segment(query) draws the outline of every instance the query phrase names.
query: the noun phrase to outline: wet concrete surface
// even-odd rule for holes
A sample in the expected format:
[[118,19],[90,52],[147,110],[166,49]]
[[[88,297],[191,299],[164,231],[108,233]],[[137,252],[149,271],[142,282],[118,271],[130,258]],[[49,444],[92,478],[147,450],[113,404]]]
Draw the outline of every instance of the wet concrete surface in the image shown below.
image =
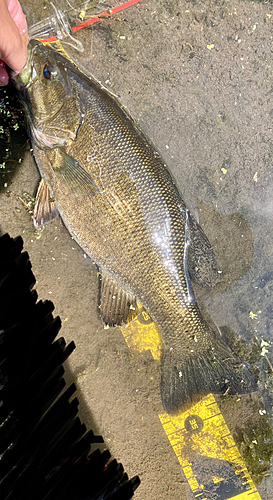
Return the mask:
[[[230,342],[237,345],[249,363],[254,347],[265,341],[269,343],[267,356],[254,355],[259,372],[259,395],[247,396],[239,405],[229,400],[219,401],[220,408],[241,452],[253,473],[262,499],[271,500],[273,487],[270,467],[272,435],[269,419],[262,425],[259,411],[264,407],[272,424],[272,356],[269,348],[272,337],[273,235],[272,172],[273,143],[272,132],[273,99],[272,95],[273,73],[272,47],[273,7],[270,2],[228,1],[153,1],[144,1],[78,34],[87,49],[81,56],[66,47],[79,64],[115,92],[161,153],[176,179],[187,205],[200,222],[215,249],[222,272],[220,283],[212,292],[197,290],[198,300]],[[52,300],[63,322],[61,333],[67,341],[75,340],[77,347],[67,364],[67,379],[77,383],[81,415],[87,426],[101,434],[114,457],[121,461],[130,476],[139,474],[142,482],[134,497],[139,500],[192,498],[176,456],[164,432],[158,416],[163,411],[160,395],[160,366],[149,353],[141,354],[129,350],[119,329],[104,329],[98,314],[98,271],[72,239],[59,218],[38,232],[34,228],[31,216],[19,199],[24,192],[35,195],[39,176],[30,151],[26,151],[23,162],[18,163],[14,174],[0,193],[0,230],[13,236],[22,235],[33,266],[39,298]],[[49,3],[25,1],[24,5],[32,15],[32,22],[48,16],[51,8]],[[258,450],[252,449],[256,436],[262,436]],[[248,432],[252,425],[254,434]]]

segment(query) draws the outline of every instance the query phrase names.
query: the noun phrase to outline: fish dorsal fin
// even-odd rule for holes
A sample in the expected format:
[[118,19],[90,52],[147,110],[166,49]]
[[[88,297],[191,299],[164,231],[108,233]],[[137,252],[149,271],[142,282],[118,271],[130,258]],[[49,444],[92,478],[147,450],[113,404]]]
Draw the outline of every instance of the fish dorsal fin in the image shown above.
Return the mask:
[[187,267],[191,278],[197,285],[210,288],[216,285],[219,280],[219,275],[218,271],[219,269],[216,256],[208,239],[199,224],[195,220],[190,213],[187,220],[189,236],[190,239],[187,257]]
[[56,176],[66,187],[70,191],[84,197],[91,197],[95,195],[99,190],[97,186],[89,173],[81,166],[79,162],[65,152],[58,149],[56,151],[56,155],[54,163],[52,167]]
[[137,301],[135,296],[121,288],[119,284],[117,284],[115,280],[103,274],[101,276],[100,305],[101,317],[105,324],[109,326],[119,326],[132,320],[138,314],[137,305]]
[[49,188],[43,177],[39,184],[35,202],[34,215],[33,217],[34,221],[34,227],[38,228],[56,218],[59,214],[58,210],[55,204],[55,202],[51,195]]

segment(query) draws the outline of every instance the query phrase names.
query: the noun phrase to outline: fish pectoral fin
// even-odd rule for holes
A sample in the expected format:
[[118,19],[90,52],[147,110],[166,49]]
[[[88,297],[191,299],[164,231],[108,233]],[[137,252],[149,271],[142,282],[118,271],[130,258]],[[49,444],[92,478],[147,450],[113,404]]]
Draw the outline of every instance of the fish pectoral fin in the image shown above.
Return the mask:
[[218,271],[219,269],[217,259],[213,249],[209,241],[201,227],[189,213],[188,222],[188,229],[190,237],[190,241],[187,258],[187,267],[191,278],[197,285],[209,288],[215,286],[219,281],[219,275]]
[[34,221],[34,225],[37,229],[43,225],[48,223],[57,217],[59,213],[54,200],[51,195],[49,188],[44,179],[42,178],[39,184],[35,202],[34,215],[33,217]]
[[83,197],[91,197],[100,191],[99,190],[96,184],[91,176],[74,158],[63,151],[57,148],[55,160],[52,167],[57,178],[64,184],[65,184],[69,191],[71,191]]
[[135,296],[121,288],[119,284],[114,280],[106,275],[102,274],[101,277],[100,300],[100,307],[101,317],[105,324],[109,326],[119,326],[132,320],[138,314],[137,301]]

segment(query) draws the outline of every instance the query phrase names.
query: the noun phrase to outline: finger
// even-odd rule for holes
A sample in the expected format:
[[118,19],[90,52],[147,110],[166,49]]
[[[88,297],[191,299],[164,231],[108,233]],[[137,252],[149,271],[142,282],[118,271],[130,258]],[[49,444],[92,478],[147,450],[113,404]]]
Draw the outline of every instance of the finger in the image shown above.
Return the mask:
[[27,24],[26,19],[21,6],[18,0],[9,0],[8,3],[8,9],[13,20],[17,26],[20,34],[22,37],[26,45],[28,44],[28,37]]
[[18,33],[10,31],[8,41],[1,46],[0,56],[10,68],[16,72],[20,72],[26,64],[27,56],[27,47],[20,35],[18,30]]
[[7,84],[9,80],[9,77],[6,69],[5,64],[4,62],[0,60],[0,86],[8,85]]
[[[25,23],[24,16],[21,9],[15,10],[16,4],[11,3],[12,14],[14,14],[19,24],[19,28],[13,20],[6,4],[0,1],[0,17],[1,21],[0,26],[0,58],[12,69],[16,72],[21,71],[25,64],[27,59],[27,48],[21,35],[19,29],[23,30],[24,30]],[[11,1],[15,3],[15,0]]]

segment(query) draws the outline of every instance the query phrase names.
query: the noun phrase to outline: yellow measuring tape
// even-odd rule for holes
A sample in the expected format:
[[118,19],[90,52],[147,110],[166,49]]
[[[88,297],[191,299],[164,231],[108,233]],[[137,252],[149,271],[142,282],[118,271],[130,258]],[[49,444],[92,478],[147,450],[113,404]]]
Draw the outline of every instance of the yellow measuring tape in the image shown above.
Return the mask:
[[[254,484],[226,423],[212,394],[210,394],[189,410],[176,416],[171,416],[165,413],[159,415],[160,421],[183,470],[194,496],[198,500],[262,500]],[[159,360],[161,355],[162,345],[158,330],[146,311],[142,309],[136,318],[127,325],[120,328],[129,347],[140,352],[150,349],[154,359]]]

